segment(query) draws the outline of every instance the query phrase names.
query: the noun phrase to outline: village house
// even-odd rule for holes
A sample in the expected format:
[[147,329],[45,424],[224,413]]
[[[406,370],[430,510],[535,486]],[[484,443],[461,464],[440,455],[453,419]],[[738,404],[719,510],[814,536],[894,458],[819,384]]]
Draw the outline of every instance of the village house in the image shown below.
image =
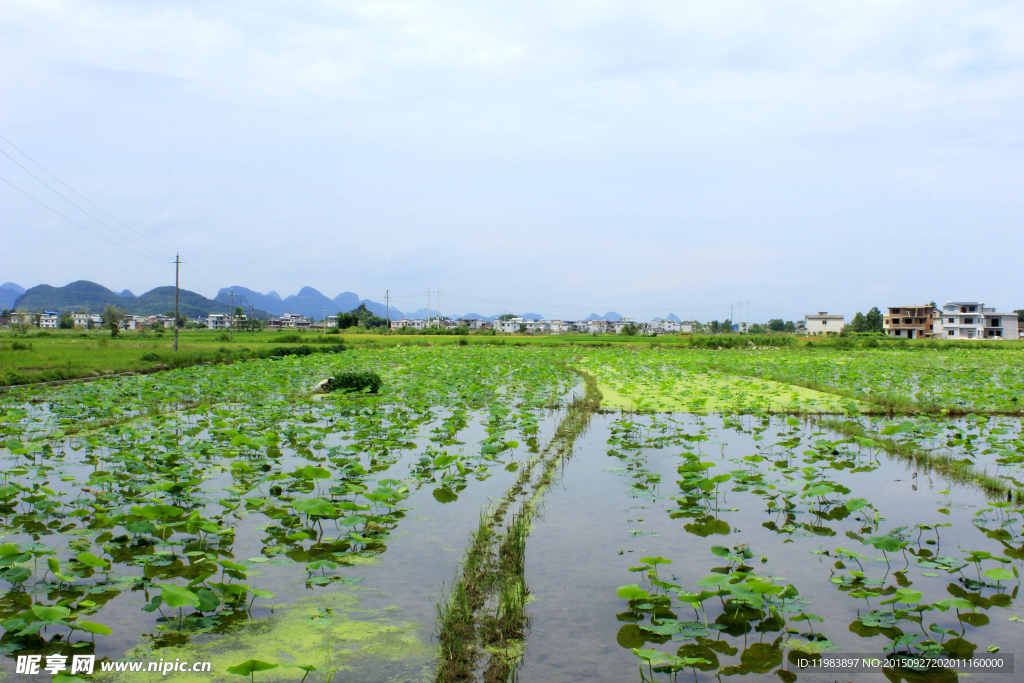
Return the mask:
[[312,321],[299,314],[293,314],[286,312],[280,317],[275,317],[270,319],[268,326],[271,329],[303,329],[311,327]]
[[520,326],[525,322],[523,318],[519,317],[514,317],[507,320],[496,320],[494,323],[494,328],[501,332],[508,333],[520,332]]
[[121,320],[118,327],[123,330],[146,330],[148,327],[147,319],[143,316],[129,315],[125,315]]
[[57,329],[60,313],[57,311],[44,311],[42,315],[39,316],[39,327],[49,329]]
[[1018,317],[1016,313],[997,312],[994,308],[984,306],[984,302],[960,302],[948,301],[942,306],[941,317],[941,331],[946,339],[988,339],[992,340],[1009,339],[1017,339],[1019,335]]
[[804,319],[804,323],[807,334],[813,336],[819,336],[835,334],[839,334],[844,327],[844,315],[830,315],[825,312],[820,312],[816,315],[806,315]]
[[406,328],[418,330],[421,330],[427,327],[427,321],[424,319],[404,319],[391,322],[391,329],[396,330]]
[[223,313],[210,313],[206,319],[206,324],[209,329],[214,330],[227,330],[230,326],[230,319],[228,315]]
[[888,308],[888,313],[883,319],[883,328],[886,335],[894,337],[901,337],[909,339],[920,338],[929,338],[941,336],[942,327],[941,312],[932,304],[925,305],[908,305]]

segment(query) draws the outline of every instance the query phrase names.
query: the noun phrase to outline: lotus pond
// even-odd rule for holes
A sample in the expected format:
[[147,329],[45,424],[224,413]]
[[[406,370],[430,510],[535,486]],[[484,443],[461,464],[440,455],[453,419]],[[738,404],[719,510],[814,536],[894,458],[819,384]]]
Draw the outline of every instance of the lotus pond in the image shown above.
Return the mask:
[[[607,349],[453,346],[364,349],[337,354],[260,360],[8,393],[0,396],[0,557],[3,676],[14,679],[17,656],[94,654],[99,662],[174,659],[213,662],[213,674],[169,674],[169,679],[354,681],[722,679],[835,681],[838,677],[797,670],[794,658],[831,652],[896,653],[925,657],[1012,653],[1022,635],[1017,597],[1024,550],[1020,506],[1024,456],[1020,411],[1024,374],[1015,352],[959,352]],[[520,542],[515,601],[506,584],[464,594],[479,559],[502,566]],[[385,382],[380,393],[310,394],[317,381],[344,371],[377,372]],[[957,681],[955,670],[845,674],[844,680]],[[455,650],[450,636],[455,613],[464,621]],[[1014,680],[1013,674],[971,674],[976,680]],[[134,677],[96,670],[96,679]]]

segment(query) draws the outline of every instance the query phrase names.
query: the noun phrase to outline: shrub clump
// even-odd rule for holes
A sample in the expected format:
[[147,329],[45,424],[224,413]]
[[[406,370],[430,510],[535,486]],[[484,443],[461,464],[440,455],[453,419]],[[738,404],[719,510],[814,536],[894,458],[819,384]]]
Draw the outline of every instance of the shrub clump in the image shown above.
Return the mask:
[[261,357],[270,358],[279,358],[287,356],[305,356],[317,353],[329,354],[342,352],[346,349],[343,343],[335,343],[333,344],[327,344],[317,348],[308,345],[304,345],[293,347],[275,347],[262,351]]
[[384,383],[381,378],[377,373],[370,371],[365,371],[361,372],[344,372],[336,375],[328,380],[324,387],[328,392],[332,392],[341,390],[354,391],[367,391],[370,393],[377,393]]
[[774,347],[791,346],[794,341],[793,335],[772,335],[726,334],[724,335],[691,335],[689,342],[690,346],[696,348],[737,348],[750,346],[767,347]]
[[140,360],[144,362],[156,362],[162,360],[161,356],[156,353],[152,352],[148,352],[141,355]]

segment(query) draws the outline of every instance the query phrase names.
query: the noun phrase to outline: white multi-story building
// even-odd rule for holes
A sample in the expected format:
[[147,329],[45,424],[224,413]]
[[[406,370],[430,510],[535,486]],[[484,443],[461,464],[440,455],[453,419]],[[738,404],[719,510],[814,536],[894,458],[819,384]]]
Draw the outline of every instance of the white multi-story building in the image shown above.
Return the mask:
[[804,319],[806,331],[808,335],[817,336],[840,333],[844,327],[844,315],[830,315],[825,312],[820,312],[816,315],[806,315]]
[[1019,335],[1018,326],[1018,318],[1016,313],[996,312],[995,308],[985,307],[983,302],[960,302],[948,301],[942,307],[942,317],[936,337],[941,336],[948,339],[1017,339]]
[[613,332],[617,334],[622,332],[627,326],[634,324],[633,318],[624,317],[612,323],[610,327],[609,332]]
[[526,331],[534,333],[542,333],[551,331],[551,325],[549,321],[543,320],[527,320],[523,322],[526,326]]
[[520,331],[520,325],[524,324],[524,319],[520,317],[514,317],[507,320],[495,320],[494,324],[495,330],[505,333],[514,333]]
[[428,322],[424,319],[404,319],[391,322],[391,330],[399,330],[405,328],[420,330],[428,326]]
[[649,324],[652,330],[657,333],[676,333],[680,331],[681,323],[671,320],[660,320],[658,321],[653,321]]
[[102,319],[99,314],[91,313],[79,313],[72,313],[72,318],[76,327],[88,327],[90,320],[94,326],[102,323]]
[[207,318],[207,327],[212,330],[227,330],[230,326],[230,317],[226,314],[210,313]]
[[57,329],[59,318],[59,312],[55,311],[45,311],[39,318],[39,328]]

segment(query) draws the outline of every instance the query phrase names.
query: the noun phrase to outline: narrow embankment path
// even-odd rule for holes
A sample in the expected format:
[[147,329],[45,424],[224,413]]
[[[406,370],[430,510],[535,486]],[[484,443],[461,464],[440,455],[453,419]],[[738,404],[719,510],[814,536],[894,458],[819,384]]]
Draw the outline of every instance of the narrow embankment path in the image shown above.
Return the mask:
[[558,474],[576,439],[587,427],[602,398],[595,377],[584,374],[585,392],[569,404],[564,417],[547,447],[524,466],[517,481],[492,508],[483,512],[477,529],[471,537],[465,558],[445,599],[437,608],[437,634],[440,650],[436,676],[438,683],[472,680],[491,682],[511,680],[521,660],[530,619],[527,609],[529,590],[525,580],[525,546],[531,523],[544,494]]

